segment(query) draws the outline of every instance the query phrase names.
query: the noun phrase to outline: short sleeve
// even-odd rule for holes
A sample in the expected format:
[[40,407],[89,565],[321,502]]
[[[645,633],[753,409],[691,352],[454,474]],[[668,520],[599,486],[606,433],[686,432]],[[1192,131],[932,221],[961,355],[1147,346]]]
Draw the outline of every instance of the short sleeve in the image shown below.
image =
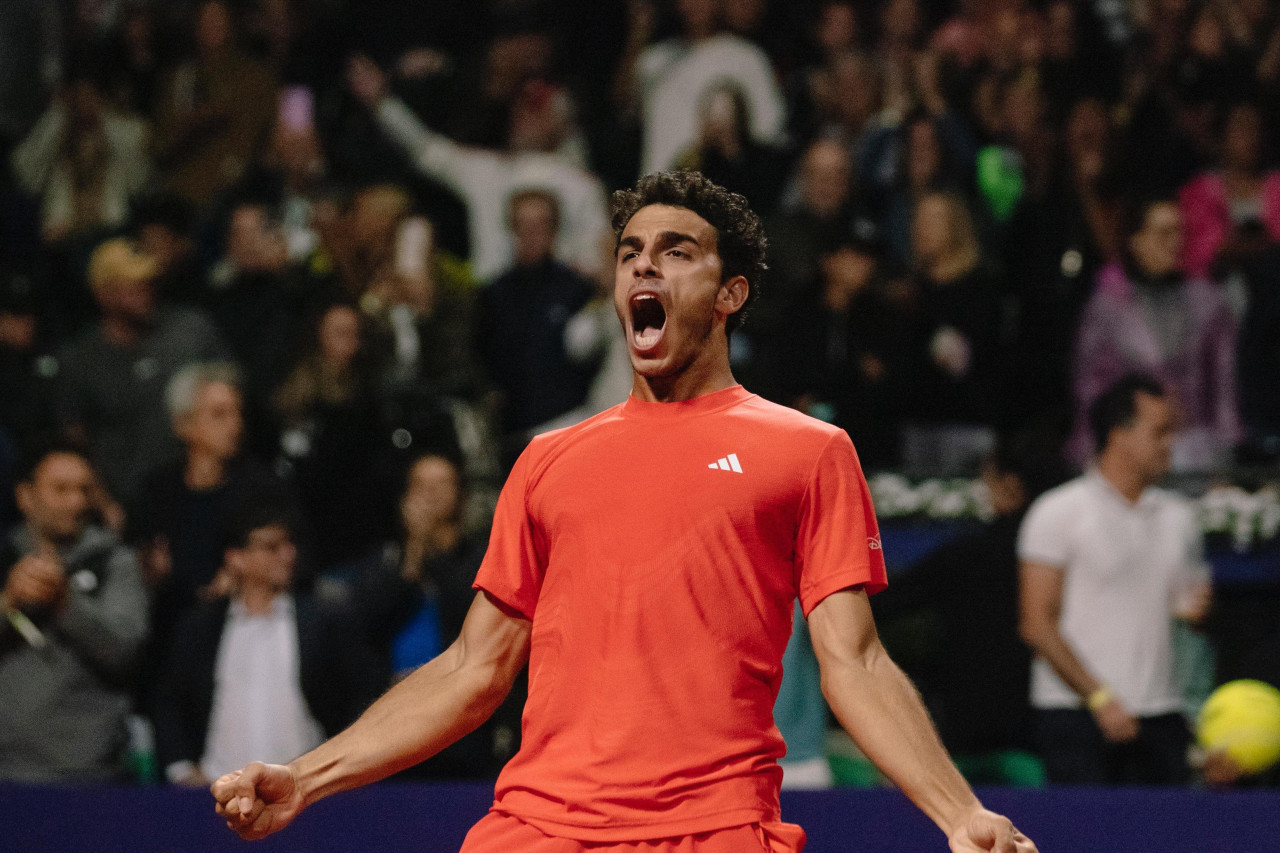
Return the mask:
[[1070,530],[1071,502],[1063,499],[1067,496],[1057,491],[1044,494],[1032,504],[1020,527],[1017,544],[1017,555],[1020,560],[1064,569],[1070,560]]
[[532,621],[535,612],[546,568],[546,553],[541,535],[528,510],[529,473],[532,467],[531,456],[536,443],[525,450],[517,461],[500,494],[495,511],[488,547],[473,585],[475,589],[484,591]]
[[843,589],[861,586],[870,594],[887,587],[887,578],[880,537],[870,493],[853,446],[847,434],[840,432],[826,444],[810,476],[801,504],[796,542],[796,570],[798,595],[805,617],[827,596]]

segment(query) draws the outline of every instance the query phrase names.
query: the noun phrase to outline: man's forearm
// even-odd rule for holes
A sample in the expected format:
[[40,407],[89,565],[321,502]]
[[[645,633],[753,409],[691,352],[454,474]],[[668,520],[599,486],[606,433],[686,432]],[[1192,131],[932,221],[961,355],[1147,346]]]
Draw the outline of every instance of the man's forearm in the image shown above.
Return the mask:
[[464,666],[461,647],[456,644],[389,690],[346,730],[290,764],[306,802],[310,803],[337,792],[374,782],[430,757],[479,726],[504,699],[511,682],[486,669]]
[[914,685],[878,645],[876,651],[842,665],[824,669],[823,691],[838,720],[872,761],[927,815],[949,836],[981,805],[967,783],[955,767],[942,744]]
[[1048,628],[1023,637],[1039,657],[1046,661],[1058,676],[1073,690],[1083,698],[1089,697],[1103,686],[1101,682],[1091,674],[1059,631],[1053,628]]

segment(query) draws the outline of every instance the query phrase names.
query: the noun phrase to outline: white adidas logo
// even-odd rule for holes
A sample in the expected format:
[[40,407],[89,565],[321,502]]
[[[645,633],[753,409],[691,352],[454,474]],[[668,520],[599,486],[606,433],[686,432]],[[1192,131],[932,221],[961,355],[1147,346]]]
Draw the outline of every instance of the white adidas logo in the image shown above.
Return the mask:
[[731,453],[726,457],[722,457],[717,461],[709,464],[707,468],[734,472],[741,474],[743,470],[736,455]]

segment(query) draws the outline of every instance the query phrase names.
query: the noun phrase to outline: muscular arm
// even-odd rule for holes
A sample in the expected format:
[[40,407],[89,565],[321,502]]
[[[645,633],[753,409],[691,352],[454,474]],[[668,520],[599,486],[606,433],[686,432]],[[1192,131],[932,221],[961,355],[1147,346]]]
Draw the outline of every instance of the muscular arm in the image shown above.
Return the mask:
[[821,670],[822,690],[836,717],[870,759],[949,836],[982,806],[951,762],[913,685],[888,655],[878,639],[867,595],[859,590],[846,590],[827,597],[809,615],[810,636]]
[[528,655],[530,622],[503,611],[483,593],[477,595],[464,623],[462,634],[446,651],[395,686],[367,710],[351,727],[291,764],[305,800],[308,804],[336,792],[376,781],[435,754],[480,725],[501,704]]
[[946,833],[952,853],[1036,853],[1034,842],[1016,830],[1008,819],[984,809],[948,756],[913,685],[888,656],[878,639],[867,595],[860,589],[835,592],[817,605],[809,616],[810,637],[820,666],[823,693],[840,722],[871,760],[929,817]]
[[528,655],[531,623],[497,605],[484,592],[476,595],[457,642],[387,692],[347,729],[285,767],[256,764],[218,779],[211,787],[220,812],[243,838],[256,839],[282,828],[306,806],[331,794],[371,783],[432,756],[481,724],[501,704]]

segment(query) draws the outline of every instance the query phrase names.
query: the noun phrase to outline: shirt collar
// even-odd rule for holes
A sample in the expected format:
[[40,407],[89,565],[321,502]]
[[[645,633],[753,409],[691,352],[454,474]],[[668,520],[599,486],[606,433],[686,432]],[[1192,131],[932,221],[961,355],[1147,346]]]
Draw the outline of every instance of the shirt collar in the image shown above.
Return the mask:
[[[257,618],[268,618],[279,619],[287,616],[292,617],[295,613],[295,604],[292,595],[284,592],[275,596],[272,601],[270,613],[261,615]],[[228,618],[241,619],[249,618],[256,614],[249,614],[242,600],[237,598],[231,600],[228,612]]]

